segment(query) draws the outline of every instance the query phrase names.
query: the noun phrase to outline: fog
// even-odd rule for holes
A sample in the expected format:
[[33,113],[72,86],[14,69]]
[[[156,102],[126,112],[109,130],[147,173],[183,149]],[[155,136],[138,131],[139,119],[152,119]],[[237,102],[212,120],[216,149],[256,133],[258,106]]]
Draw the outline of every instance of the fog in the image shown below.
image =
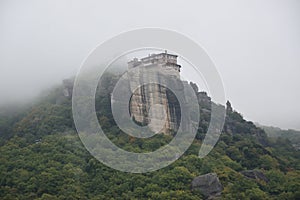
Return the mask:
[[257,0],[241,1],[160,1],[156,0],[148,1],[133,0],[121,1],[71,1],[51,0],[47,1],[31,0],[26,1],[0,0],[0,103],[17,102],[34,97],[41,91],[61,82],[62,79],[67,78],[75,74],[83,61],[96,46],[115,35],[128,30],[145,27],[157,27],[171,29],[186,35],[202,46],[213,60],[222,78],[226,92],[226,96],[231,102],[235,110],[241,112],[245,118],[262,124],[277,126],[283,128],[292,128],[300,130],[300,80],[299,76],[300,68],[300,1],[294,0],[281,1],[273,0],[261,1]]

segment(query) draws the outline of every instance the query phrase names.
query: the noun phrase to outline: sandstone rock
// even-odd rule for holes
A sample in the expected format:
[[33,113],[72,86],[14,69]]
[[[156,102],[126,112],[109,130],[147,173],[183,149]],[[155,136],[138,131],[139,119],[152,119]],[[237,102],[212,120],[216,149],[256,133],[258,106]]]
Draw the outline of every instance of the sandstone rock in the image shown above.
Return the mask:
[[220,182],[218,178],[217,174],[213,173],[209,173],[196,177],[192,182],[192,189],[194,190],[198,190],[203,194],[206,199],[214,199],[220,196],[223,189],[223,187]]
[[[178,129],[181,116],[179,103],[174,93],[163,85],[172,85],[175,90],[182,93],[182,96],[186,96],[183,93],[183,87],[179,72],[180,65],[177,64],[177,56],[165,53],[160,54],[153,54],[140,60],[136,59],[133,60],[128,63],[128,68],[132,70],[128,73],[130,89],[133,94],[130,101],[129,109],[131,117],[137,122],[146,125],[150,125],[149,127],[155,132],[168,134]],[[143,84],[148,81],[153,83],[151,84]]]
[[72,96],[73,84],[74,84],[73,80],[68,79],[64,79],[66,80],[63,80],[63,95],[66,97],[70,97]]

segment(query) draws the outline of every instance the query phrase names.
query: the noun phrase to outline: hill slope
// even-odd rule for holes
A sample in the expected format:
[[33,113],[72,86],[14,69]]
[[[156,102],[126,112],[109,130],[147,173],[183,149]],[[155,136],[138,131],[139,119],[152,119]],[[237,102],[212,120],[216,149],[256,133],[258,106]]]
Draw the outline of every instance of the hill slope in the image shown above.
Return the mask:
[[[300,199],[300,153],[290,146],[290,142],[281,138],[274,140],[269,140],[263,130],[257,127],[251,122],[244,120],[240,114],[232,109],[230,104],[227,105],[227,115],[223,133],[218,143],[209,155],[202,159],[197,158],[198,152],[210,119],[210,99],[205,92],[199,92],[195,88],[199,101],[201,116],[198,133],[195,140],[187,152],[175,162],[169,166],[155,172],[143,174],[130,174],[117,171],[107,167],[91,156],[83,146],[75,130],[72,118],[71,99],[63,95],[63,86],[53,90],[48,96],[19,113],[2,112],[0,118],[1,143],[0,150],[0,199],[198,199],[205,198],[200,192],[191,190],[191,183],[194,178],[202,174],[213,172],[217,174],[224,188],[221,199]],[[119,130],[111,116],[109,95],[117,78],[108,74],[97,94],[96,103],[97,114],[101,125],[106,131],[109,138],[117,145],[129,151],[137,152],[152,151],[169,142],[173,137],[165,135],[158,135],[150,139],[139,139],[131,137]],[[263,173],[267,179],[254,179],[244,176],[241,172],[255,169]]]
[[284,138],[289,140],[295,148],[299,150],[300,148],[300,131],[290,129],[286,130],[281,129],[277,127],[267,126],[265,126],[257,124],[257,126],[262,128],[270,138],[277,138],[279,137]]

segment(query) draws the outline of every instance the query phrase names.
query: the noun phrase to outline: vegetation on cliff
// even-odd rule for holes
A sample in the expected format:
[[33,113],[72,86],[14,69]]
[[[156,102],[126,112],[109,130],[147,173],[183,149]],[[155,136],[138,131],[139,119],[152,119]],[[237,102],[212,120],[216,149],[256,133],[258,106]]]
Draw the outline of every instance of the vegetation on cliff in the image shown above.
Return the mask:
[[[62,88],[56,88],[45,98],[19,112],[1,111],[0,121],[0,199],[157,199],[199,199],[204,198],[201,193],[191,190],[191,183],[194,177],[207,173],[216,173],[224,188],[221,198],[226,199],[300,199],[300,152],[293,148],[290,141],[283,138],[269,139],[263,130],[256,127],[253,123],[243,119],[242,115],[227,106],[227,115],[223,133],[218,143],[209,155],[201,160],[197,155],[210,120],[210,98],[203,92],[196,91],[199,99],[201,119],[197,136],[193,143],[186,153],[175,162],[167,167],[154,172],[142,174],[131,174],[118,171],[107,167],[92,157],[82,144],[74,127],[71,110],[71,99],[63,96]],[[112,117],[110,109],[110,94],[113,87],[115,78],[107,74],[103,83],[97,94],[96,105],[98,118],[108,137],[117,145],[129,151],[137,152],[146,151],[152,151],[169,142],[173,137],[166,135],[158,135],[150,139],[139,139],[131,137],[119,130]],[[256,169],[268,179],[250,178],[240,172]]]

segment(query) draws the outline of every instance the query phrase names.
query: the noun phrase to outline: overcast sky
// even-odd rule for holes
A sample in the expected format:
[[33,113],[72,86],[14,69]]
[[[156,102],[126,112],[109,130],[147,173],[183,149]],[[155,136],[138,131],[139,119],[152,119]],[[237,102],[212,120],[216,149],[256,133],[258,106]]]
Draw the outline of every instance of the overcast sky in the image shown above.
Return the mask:
[[135,0],[119,1],[115,0],[105,1],[71,1],[53,0],[49,1],[35,0],[20,1],[10,0],[0,0],[0,102],[9,102],[29,97],[41,90],[59,82],[63,79],[75,74],[83,61],[97,45],[119,33],[136,28],[149,27],[157,27],[171,29],[186,35],[201,45],[213,60],[223,80],[227,98],[231,101],[234,109],[242,113],[245,118],[263,124],[296,129],[300,130],[300,77],[300,0],[278,0],[220,1],[165,1],[157,0],[147,1]]

